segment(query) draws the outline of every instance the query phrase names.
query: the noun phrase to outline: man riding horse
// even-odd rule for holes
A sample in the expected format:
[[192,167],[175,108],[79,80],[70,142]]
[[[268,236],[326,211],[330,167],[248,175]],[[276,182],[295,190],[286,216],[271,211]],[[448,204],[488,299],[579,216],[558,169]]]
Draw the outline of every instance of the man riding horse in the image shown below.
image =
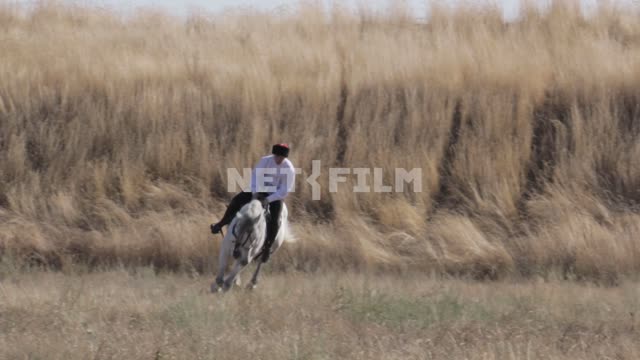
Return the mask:
[[293,188],[295,180],[295,170],[292,163],[288,158],[289,148],[288,144],[277,144],[272,146],[272,155],[263,156],[251,173],[251,192],[241,192],[234,196],[227,208],[223,217],[219,222],[211,225],[212,234],[220,233],[224,225],[230,224],[236,214],[242,207],[253,199],[258,199],[262,202],[265,209],[268,207],[270,214],[267,225],[266,236],[261,261],[267,262],[270,255],[270,250],[280,227],[279,221],[284,199]]

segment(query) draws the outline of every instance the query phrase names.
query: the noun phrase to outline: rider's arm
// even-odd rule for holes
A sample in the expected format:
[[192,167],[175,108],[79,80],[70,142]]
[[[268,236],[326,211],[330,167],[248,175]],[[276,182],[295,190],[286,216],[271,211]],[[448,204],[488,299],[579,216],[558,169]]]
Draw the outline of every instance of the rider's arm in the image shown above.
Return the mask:
[[295,171],[292,167],[288,167],[281,170],[285,176],[281,176],[281,181],[278,182],[276,191],[267,197],[267,201],[271,202],[279,200],[283,200],[292,190],[295,183]]

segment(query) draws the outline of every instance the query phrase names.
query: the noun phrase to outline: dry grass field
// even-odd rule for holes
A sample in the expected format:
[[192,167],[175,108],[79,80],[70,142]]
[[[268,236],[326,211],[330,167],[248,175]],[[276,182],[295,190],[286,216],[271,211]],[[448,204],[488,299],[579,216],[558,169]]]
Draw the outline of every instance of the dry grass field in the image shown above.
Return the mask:
[[0,285],[0,359],[314,359],[585,359],[638,359],[640,355],[640,285],[629,282],[610,289],[560,280],[484,282],[432,277],[421,274],[399,276],[350,273],[287,273],[267,274],[257,290],[240,290],[214,295],[206,293],[210,278],[174,274],[155,274],[151,268],[115,269],[95,273],[25,272],[14,273],[3,263]]

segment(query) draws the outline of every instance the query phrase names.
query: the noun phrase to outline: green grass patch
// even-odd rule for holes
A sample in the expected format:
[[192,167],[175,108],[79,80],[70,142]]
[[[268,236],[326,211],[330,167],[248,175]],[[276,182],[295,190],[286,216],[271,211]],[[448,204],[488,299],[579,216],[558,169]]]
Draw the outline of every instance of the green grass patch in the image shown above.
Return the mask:
[[339,297],[339,309],[347,314],[353,321],[360,322],[364,321],[392,327],[408,327],[427,328],[445,322],[463,321],[478,322],[487,322],[496,319],[498,315],[480,304],[468,301],[464,301],[457,297],[447,294],[425,297],[405,297],[371,291],[358,294],[350,291],[342,291]]

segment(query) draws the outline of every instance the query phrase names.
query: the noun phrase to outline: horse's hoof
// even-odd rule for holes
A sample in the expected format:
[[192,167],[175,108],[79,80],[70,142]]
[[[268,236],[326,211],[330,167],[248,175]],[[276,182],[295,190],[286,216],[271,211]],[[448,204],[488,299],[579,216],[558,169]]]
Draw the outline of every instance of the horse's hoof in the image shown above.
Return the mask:
[[219,285],[214,282],[214,283],[211,284],[210,290],[212,294],[218,293],[222,291],[222,289]]
[[231,282],[225,281],[223,287],[222,285],[222,290],[227,291],[231,290],[232,286],[233,288],[233,283]]
[[257,283],[249,283],[246,288],[248,290],[253,290],[257,288]]

